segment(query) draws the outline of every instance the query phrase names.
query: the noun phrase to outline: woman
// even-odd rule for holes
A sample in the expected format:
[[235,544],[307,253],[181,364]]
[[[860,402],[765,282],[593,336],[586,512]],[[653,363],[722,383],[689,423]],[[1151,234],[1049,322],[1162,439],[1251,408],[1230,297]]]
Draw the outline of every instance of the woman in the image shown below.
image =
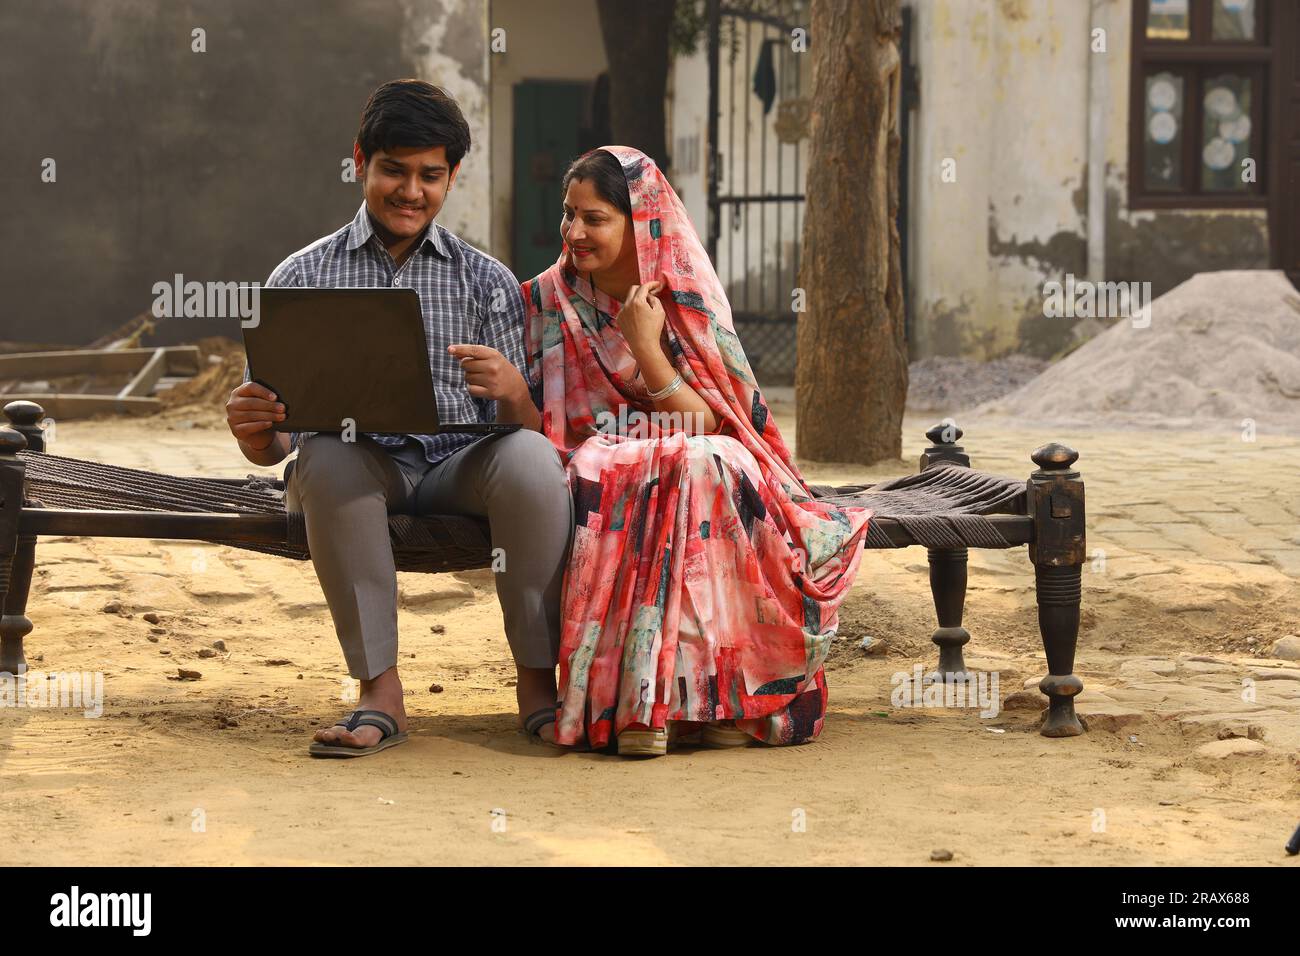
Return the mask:
[[602,747],[615,735],[621,753],[659,754],[666,750],[668,722],[705,726],[705,742],[724,744],[754,738],[775,745],[813,740],[822,729],[827,697],[822,665],[838,623],[836,614],[856,573],[870,512],[813,501],[760,393],[733,327],[727,298],[679,199],[655,163],[636,149],[610,145],[579,158],[566,173],[560,260],[523,287],[529,313],[527,344],[530,386],[541,413],[541,429],[562,454],[574,496],[577,527],[564,589],[556,741]]

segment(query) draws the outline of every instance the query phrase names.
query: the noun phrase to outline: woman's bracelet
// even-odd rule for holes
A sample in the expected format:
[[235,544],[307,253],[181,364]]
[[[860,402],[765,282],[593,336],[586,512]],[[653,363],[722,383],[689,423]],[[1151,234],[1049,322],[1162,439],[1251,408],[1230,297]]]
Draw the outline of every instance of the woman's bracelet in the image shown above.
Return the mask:
[[650,392],[647,397],[653,402],[659,402],[673,394],[682,387],[684,381],[680,373],[677,373],[672,380],[663,388],[657,391]]

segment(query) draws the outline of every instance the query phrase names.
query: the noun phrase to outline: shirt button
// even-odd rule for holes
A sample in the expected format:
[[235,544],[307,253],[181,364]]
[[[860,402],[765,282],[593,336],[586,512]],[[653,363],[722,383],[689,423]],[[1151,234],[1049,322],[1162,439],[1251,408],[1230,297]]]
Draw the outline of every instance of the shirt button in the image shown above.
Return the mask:
[[395,276],[391,284],[395,287],[399,285],[399,279]]

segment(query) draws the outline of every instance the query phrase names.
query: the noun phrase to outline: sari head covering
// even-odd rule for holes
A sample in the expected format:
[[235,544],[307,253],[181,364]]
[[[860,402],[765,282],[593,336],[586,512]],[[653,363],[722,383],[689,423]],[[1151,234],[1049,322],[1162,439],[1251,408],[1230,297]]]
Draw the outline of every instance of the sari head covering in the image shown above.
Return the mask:
[[[696,434],[677,420],[634,419],[635,413],[654,413],[647,386],[615,320],[621,305],[573,268],[567,244],[556,264],[526,284],[528,380],[542,413],[542,430],[564,459],[575,504],[575,537],[564,586],[557,740],[573,744],[586,732],[595,747],[631,724],[660,728],[668,721],[736,720],[740,728],[769,743],[797,743],[819,734],[827,701],[822,665],[837,626],[837,612],[856,574],[870,512],[815,501],[777,428],[736,335],[726,294],[680,200],[653,160],[635,148],[606,146],[622,167],[630,194],[639,283],[661,281],[669,356],[686,384],[702,397],[719,421],[713,433]],[[636,420],[636,436],[612,425]]]

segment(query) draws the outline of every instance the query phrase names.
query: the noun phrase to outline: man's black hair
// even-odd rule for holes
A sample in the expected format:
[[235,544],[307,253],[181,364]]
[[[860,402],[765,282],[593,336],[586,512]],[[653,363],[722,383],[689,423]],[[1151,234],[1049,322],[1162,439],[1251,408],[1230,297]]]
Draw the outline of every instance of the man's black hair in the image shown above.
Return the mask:
[[357,139],[363,155],[368,159],[378,150],[389,152],[402,147],[430,148],[445,145],[449,169],[455,169],[471,146],[470,129],[457,103],[445,90],[421,80],[403,79],[385,83],[373,92],[364,107]]
[[586,182],[590,180],[597,195],[603,200],[619,209],[625,216],[632,217],[630,194],[625,173],[618,159],[607,150],[597,149],[580,156],[567,168],[562,181],[562,189],[566,192],[571,181],[575,179]]

